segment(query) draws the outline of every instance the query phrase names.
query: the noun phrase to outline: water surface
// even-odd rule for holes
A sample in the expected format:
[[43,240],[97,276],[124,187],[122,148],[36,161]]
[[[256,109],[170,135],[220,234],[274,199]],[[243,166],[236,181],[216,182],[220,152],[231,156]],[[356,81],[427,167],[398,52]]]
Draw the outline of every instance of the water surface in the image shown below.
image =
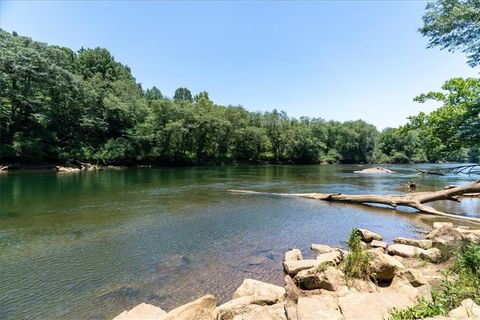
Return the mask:
[[[369,208],[355,205],[335,204],[312,200],[261,195],[227,194],[226,189],[248,189],[260,191],[287,192],[397,193],[405,191],[404,183],[414,177],[423,191],[441,188],[448,184],[464,183],[470,181],[468,177],[444,176],[415,176],[415,166],[386,166],[399,174],[366,176],[351,173],[363,167],[352,165],[327,165],[322,166],[258,166],[131,169],[61,174],[50,172],[18,172],[2,174],[0,180],[0,319],[109,319],[123,310],[142,302],[154,304],[168,310],[207,293],[214,293],[221,302],[227,300],[243,279],[248,277],[279,284],[283,281],[281,261],[285,250],[294,247],[300,248],[306,257],[310,255],[309,246],[314,242],[342,246],[352,227],[365,227],[381,233],[387,241],[399,235],[417,237],[431,222],[431,217],[410,212],[402,213],[382,208]],[[461,204],[445,202],[437,204],[440,209],[480,216],[480,203],[474,200],[468,200]]]

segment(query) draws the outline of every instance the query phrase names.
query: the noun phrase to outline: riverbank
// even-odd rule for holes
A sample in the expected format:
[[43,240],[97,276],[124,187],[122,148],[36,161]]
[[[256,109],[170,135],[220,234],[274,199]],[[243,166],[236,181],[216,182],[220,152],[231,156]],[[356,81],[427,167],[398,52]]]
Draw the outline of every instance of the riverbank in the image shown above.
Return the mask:
[[[390,244],[384,241],[381,235],[365,229],[354,229],[348,240],[348,249],[335,248],[324,244],[311,244],[313,258],[304,258],[299,249],[293,249],[285,253],[283,264],[285,275],[285,286],[281,287],[252,279],[245,279],[240,287],[234,293],[231,300],[218,306],[214,296],[207,295],[177,308],[167,313],[159,307],[143,303],[128,311],[123,312],[113,320],[149,319],[154,320],[188,319],[209,320],[251,320],[271,319],[275,320],[342,319],[410,319],[414,314],[414,318],[445,319],[478,319],[480,315],[480,308],[471,298],[478,299],[478,287],[471,283],[466,286],[462,283],[462,292],[451,297],[450,309],[435,309],[437,300],[447,285],[453,288],[456,282],[462,281],[463,274],[454,268],[459,265],[460,253],[469,245],[480,244],[480,229],[454,225],[448,222],[434,222],[432,231],[421,240],[398,237]],[[473,250],[478,254],[480,247],[476,245]],[[432,310],[425,311],[425,306],[430,306]],[[480,266],[476,265],[475,272],[480,270]]]

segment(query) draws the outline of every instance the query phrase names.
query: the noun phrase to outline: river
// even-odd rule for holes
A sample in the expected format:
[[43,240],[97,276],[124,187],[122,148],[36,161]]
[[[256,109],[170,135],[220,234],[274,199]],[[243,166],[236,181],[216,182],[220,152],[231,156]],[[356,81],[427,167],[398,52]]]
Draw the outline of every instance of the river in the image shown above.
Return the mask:
[[[124,310],[144,301],[168,310],[207,293],[212,293],[221,301],[227,300],[245,277],[253,278],[282,285],[283,277],[281,262],[285,251],[293,247],[300,248],[307,257],[312,242],[343,246],[352,227],[364,227],[381,234],[388,241],[399,235],[417,237],[430,225],[432,217],[407,211],[402,213],[382,208],[369,208],[355,205],[339,204],[296,198],[226,193],[226,189],[246,189],[277,192],[397,193],[405,191],[405,183],[413,177],[423,191],[441,188],[448,184],[466,183],[472,179],[464,176],[416,176],[415,168],[431,168],[439,165],[390,165],[386,167],[399,173],[394,175],[359,175],[352,172],[364,167],[356,165],[322,165],[318,166],[252,166],[165,168],[145,168],[74,173],[36,172],[13,172],[0,175],[0,319],[109,319]],[[467,200],[462,204],[439,202],[438,207],[452,212],[461,211],[473,216],[480,216],[480,203],[476,200]]]

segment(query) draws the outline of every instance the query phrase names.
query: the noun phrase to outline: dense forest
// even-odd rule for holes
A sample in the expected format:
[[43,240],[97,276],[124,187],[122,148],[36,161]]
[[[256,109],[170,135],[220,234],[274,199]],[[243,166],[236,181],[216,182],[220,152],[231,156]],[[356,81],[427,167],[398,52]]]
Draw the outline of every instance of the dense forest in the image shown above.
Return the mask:
[[[188,88],[178,88],[172,97],[167,97],[156,87],[144,89],[136,80],[127,66],[117,61],[107,49],[101,48],[73,50],[43,43],[0,29],[0,163],[19,162],[27,163],[80,161],[104,164],[143,164],[172,165],[238,163],[244,162],[301,163],[433,162],[446,160],[480,162],[480,78],[456,78],[446,81],[441,91],[422,94],[414,99],[420,103],[432,99],[441,102],[442,106],[428,114],[423,113],[410,117],[408,123],[398,128],[387,128],[380,132],[372,125],[361,120],[342,122],[306,117],[296,119],[276,110],[269,112],[251,112],[240,106],[215,104],[206,91],[193,94]],[[480,29],[478,20],[480,9],[476,1],[442,0],[428,6],[420,32],[430,39],[430,45],[465,52],[472,67],[480,65]]]

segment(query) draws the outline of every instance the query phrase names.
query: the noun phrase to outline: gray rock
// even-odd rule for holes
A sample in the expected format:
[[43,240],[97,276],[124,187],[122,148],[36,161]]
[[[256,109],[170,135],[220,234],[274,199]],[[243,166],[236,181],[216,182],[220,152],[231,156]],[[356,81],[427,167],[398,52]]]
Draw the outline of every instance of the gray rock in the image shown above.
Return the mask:
[[321,244],[313,244],[312,243],[311,248],[316,256],[326,253],[328,253],[335,250],[336,249],[332,247],[327,245]]
[[437,248],[430,248],[430,249],[420,252],[420,256],[421,258],[430,262],[435,263],[441,262],[442,258],[442,254],[440,250]]
[[306,270],[301,271],[295,276],[294,281],[298,287],[305,290],[322,289],[331,291],[335,291],[339,288],[345,284],[344,274],[339,270],[333,267],[329,267],[325,270],[319,270],[319,268],[314,268]]
[[359,228],[357,232],[357,233],[361,238],[363,242],[369,243],[374,240],[378,240],[381,241],[382,239],[382,237],[378,234],[368,230]]
[[387,242],[383,241],[376,240],[372,240],[371,244],[370,242],[370,247],[373,248],[381,248],[385,250],[387,248],[388,244]]
[[412,239],[401,237],[399,237],[393,240],[393,242],[397,244],[402,244],[414,246],[423,249],[428,249],[432,248],[433,244],[433,241],[429,240],[424,240]]
[[402,244],[392,244],[394,245],[390,245],[387,249],[388,254],[392,255],[396,255],[407,258],[417,257],[419,256],[421,252],[425,251],[425,250],[414,246]]

